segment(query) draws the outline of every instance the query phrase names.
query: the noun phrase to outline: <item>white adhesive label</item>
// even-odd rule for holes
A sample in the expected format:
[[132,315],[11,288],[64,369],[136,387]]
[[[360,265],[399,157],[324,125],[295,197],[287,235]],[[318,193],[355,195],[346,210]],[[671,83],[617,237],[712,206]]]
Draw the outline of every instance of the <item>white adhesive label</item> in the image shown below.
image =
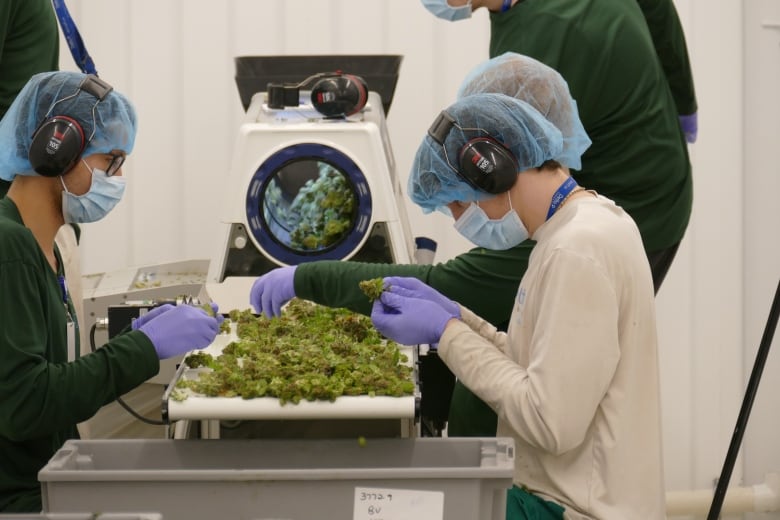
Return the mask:
[[377,488],[355,487],[353,520],[408,520],[412,518],[424,518],[428,520],[443,520],[444,502],[444,493],[437,491],[429,491]]

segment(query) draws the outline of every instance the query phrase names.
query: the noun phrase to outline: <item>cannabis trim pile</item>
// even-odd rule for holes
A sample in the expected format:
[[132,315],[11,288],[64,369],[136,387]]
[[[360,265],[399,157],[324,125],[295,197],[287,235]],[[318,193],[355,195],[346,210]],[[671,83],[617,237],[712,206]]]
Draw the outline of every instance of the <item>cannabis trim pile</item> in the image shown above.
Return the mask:
[[290,231],[290,245],[297,249],[310,251],[323,249],[337,243],[351,228],[353,221],[353,215],[357,200],[344,174],[327,163],[320,162],[318,178],[307,181],[299,190],[289,207],[285,208],[282,191],[273,178],[266,191],[266,219],[273,218],[282,223],[284,227]]
[[400,396],[413,394],[412,368],[405,364],[408,360],[397,344],[382,337],[373,327],[369,318],[344,309],[334,309],[293,298],[282,316],[270,319],[253,315],[250,310],[230,312],[230,319],[237,328],[238,340],[227,345],[218,358],[202,352],[191,354],[184,361],[190,368],[205,367],[196,379],[179,379],[171,399],[184,400],[188,394],[184,389],[210,397],[277,397],[281,403],[321,400],[333,401],[340,396]]

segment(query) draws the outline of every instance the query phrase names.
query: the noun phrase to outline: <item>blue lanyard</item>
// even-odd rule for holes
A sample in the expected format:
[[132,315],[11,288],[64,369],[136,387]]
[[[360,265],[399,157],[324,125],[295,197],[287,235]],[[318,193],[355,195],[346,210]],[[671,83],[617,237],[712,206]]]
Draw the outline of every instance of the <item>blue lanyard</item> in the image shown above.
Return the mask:
[[83,73],[98,75],[94,63],[85,46],[78,30],[63,0],[52,0],[54,8],[64,35],[76,64]]
[[68,294],[66,282],[64,276],[58,276],[58,280],[62,295],[63,299],[63,303],[67,306],[68,302]]
[[573,177],[569,177],[556,191],[553,195],[546,219],[549,219],[555,212],[566,198],[577,186],[577,184]]

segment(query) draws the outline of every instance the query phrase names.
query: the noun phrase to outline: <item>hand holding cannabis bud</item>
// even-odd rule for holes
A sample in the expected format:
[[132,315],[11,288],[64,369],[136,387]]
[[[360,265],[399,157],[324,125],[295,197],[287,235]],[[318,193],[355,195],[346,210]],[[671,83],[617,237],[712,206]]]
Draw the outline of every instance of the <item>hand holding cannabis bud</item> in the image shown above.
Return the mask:
[[403,277],[388,277],[383,280],[385,288],[378,300],[374,301],[371,316],[372,324],[385,336],[404,345],[425,344],[437,344],[448,322],[453,318],[459,319],[461,315],[459,305],[442,295],[434,289],[415,278]]
[[383,280],[386,290],[403,296],[427,300],[436,303],[453,315],[459,319],[461,315],[459,305],[420,280],[413,277],[397,277],[385,277]]

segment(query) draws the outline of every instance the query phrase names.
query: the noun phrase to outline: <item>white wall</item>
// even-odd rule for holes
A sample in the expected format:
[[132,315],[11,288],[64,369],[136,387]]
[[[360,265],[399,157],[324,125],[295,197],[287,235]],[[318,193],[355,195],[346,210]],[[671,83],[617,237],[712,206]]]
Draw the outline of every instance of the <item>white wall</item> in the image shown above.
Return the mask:
[[[743,193],[744,208],[743,213],[744,241],[743,255],[744,271],[742,275],[744,303],[742,308],[744,328],[743,335],[746,379],[752,367],[767,319],[780,268],[780,234],[777,229],[780,222],[780,206],[774,196],[780,192],[780,168],[777,161],[778,138],[780,134],[780,24],[780,2],[769,0],[745,0],[744,37],[745,47],[742,79],[745,98]],[[754,403],[750,423],[745,434],[745,480],[751,482],[761,479],[765,473],[778,470],[780,446],[780,420],[776,397],[780,392],[780,332],[777,331],[760,383],[760,389]]]
[[[743,388],[741,347],[742,317],[742,197],[741,167],[742,155],[741,126],[741,6],[738,2],[676,1],[686,32],[699,104],[699,140],[690,148],[694,174],[694,205],[690,225],[672,269],[657,298],[662,377],[667,485],[668,489],[709,488],[719,475],[734,426]],[[740,484],[742,466],[736,466],[731,484]],[[724,70],[738,71],[725,75]]]
[[[401,54],[405,56],[388,122],[399,173],[404,183],[416,147],[436,113],[453,101],[458,83],[470,68],[486,57],[489,30],[486,13],[478,11],[472,20],[453,24],[433,19],[416,0],[307,0],[291,2],[264,0],[68,0],[68,4],[102,76],[135,100],[141,120],[137,147],[124,170],[129,179],[127,199],[104,221],[85,227],[83,247],[84,272],[96,272],[183,259],[208,258],[218,222],[221,183],[229,169],[233,144],[242,112],[233,77],[234,55],[316,54]],[[657,301],[660,328],[667,483],[670,491],[709,487],[720,472],[780,269],[777,156],[780,68],[777,56],[780,31],[755,29],[756,21],[772,15],[780,21],[778,2],[771,0],[676,0],[687,33],[700,107],[699,141],[691,147],[695,179],[694,213],[687,236]],[[772,404],[780,371],[777,361],[768,363],[746,437],[745,468],[740,460],[731,483],[759,483],[766,471],[780,471],[780,424]],[[425,216],[409,202],[408,209],[415,234],[435,237],[441,243],[437,259],[449,258],[469,247],[444,216]],[[63,41],[61,67],[75,69]]]

